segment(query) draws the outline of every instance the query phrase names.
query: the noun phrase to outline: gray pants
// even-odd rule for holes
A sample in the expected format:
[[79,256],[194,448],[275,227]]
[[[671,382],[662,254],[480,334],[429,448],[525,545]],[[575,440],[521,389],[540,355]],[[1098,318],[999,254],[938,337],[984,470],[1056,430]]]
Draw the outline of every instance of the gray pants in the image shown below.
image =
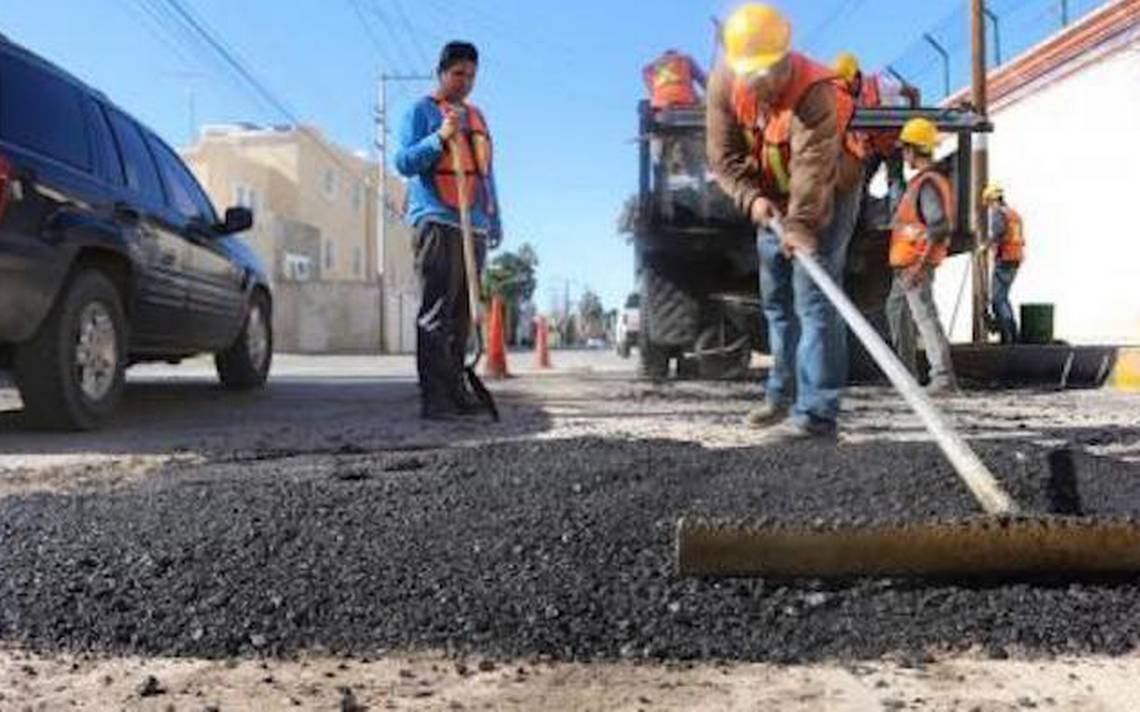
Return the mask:
[[894,348],[905,366],[917,377],[915,327],[921,335],[930,367],[930,384],[939,387],[956,385],[948,339],[942,327],[933,296],[934,268],[928,268],[926,278],[917,286],[909,287],[905,285],[902,270],[896,270],[886,306],[886,310]]

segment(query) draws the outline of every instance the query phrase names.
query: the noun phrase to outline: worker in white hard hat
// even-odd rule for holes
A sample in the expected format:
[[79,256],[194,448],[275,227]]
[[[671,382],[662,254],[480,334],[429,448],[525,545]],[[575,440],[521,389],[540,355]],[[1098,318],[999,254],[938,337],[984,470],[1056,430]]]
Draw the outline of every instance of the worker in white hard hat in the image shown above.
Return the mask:
[[[771,5],[750,2],[733,13],[723,26],[724,60],[711,74],[707,104],[707,135],[709,164],[724,190],[757,226],[761,293],[774,362],[768,378],[765,403],[747,415],[748,425],[763,429],[790,420],[795,437],[836,437],[841,393],[847,370],[846,328],[835,309],[790,254],[798,249],[813,252],[835,280],[842,281],[847,250],[857,219],[862,187],[862,142],[853,140],[849,128],[855,106],[832,70],[792,50],[792,25]],[[777,220],[784,227],[780,238],[772,226]]]

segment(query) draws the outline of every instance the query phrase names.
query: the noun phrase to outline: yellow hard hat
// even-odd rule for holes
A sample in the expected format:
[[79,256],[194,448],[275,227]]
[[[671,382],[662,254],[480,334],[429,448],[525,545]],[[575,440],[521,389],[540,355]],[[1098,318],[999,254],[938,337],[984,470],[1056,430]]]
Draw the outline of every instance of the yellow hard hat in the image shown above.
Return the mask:
[[835,72],[845,81],[851,83],[860,70],[858,58],[853,53],[845,52],[839,55],[836,60],[834,66]]
[[933,153],[939,142],[939,132],[936,125],[928,119],[919,117],[910,120],[904,125],[900,137],[900,142],[920,148],[926,153]]
[[791,50],[791,25],[779,11],[769,5],[758,3],[748,3],[733,12],[724,25],[723,36],[726,58],[729,67],[738,75],[755,74],[765,72],[785,58]]
[[1001,186],[995,183],[991,183],[985,187],[982,196],[983,201],[987,203],[994,202],[1004,197],[1004,192]]

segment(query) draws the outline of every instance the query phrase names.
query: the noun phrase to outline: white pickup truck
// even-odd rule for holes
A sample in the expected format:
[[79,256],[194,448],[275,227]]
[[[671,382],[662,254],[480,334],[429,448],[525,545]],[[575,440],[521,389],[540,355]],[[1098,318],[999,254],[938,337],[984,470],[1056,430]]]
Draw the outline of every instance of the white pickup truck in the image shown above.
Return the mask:
[[640,332],[640,295],[632,292],[628,297],[618,319],[615,338],[617,353],[623,358],[629,358],[632,347],[638,343]]

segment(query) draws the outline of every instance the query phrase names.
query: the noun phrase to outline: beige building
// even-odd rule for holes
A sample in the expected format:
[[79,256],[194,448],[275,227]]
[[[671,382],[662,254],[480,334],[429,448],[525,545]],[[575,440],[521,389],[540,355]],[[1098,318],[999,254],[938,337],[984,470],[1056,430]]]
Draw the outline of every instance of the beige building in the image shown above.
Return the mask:
[[[274,324],[278,351],[310,352],[364,352],[382,349],[381,253],[376,220],[378,165],[328,142],[315,127],[265,127],[240,124],[204,127],[198,143],[181,153],[220,210],[231,205],[244,205],[254,211],[255,225],[247,237],[271,274],[276,300]],[[410,240],[398,217],[389,211],[386,238],[397,242]],[[389,206],[402,204],[402,184],[389,178]]]

